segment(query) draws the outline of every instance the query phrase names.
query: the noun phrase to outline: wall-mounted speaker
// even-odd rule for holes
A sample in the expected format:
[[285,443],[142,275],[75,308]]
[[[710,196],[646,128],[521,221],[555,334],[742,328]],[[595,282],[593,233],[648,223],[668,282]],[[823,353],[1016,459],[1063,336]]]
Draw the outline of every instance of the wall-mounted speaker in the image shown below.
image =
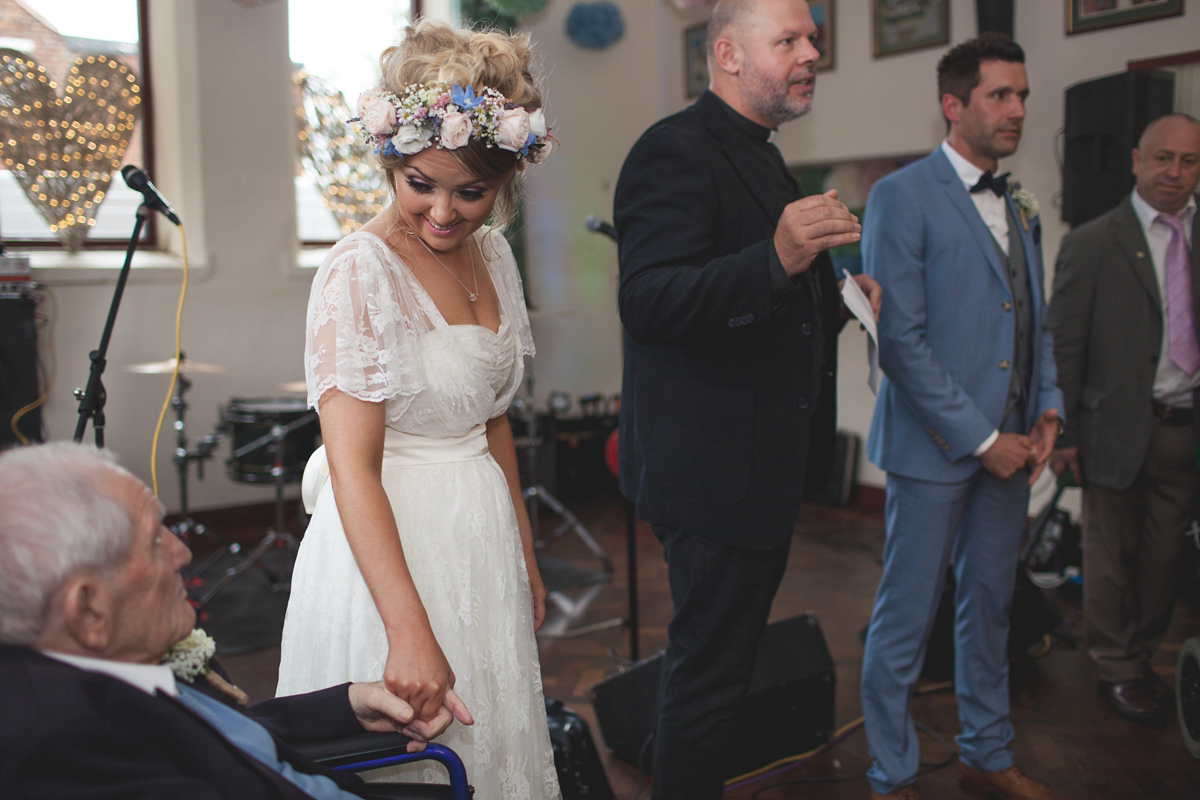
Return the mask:
[[1146,125],[1158,117],[1172,112],[1175,75],[1161,70],[1133,70],[1072,85],[1066,89],[1065,104],[1062,219],[1073,228],[1115,207],[1131,190],[1134,184],[1132,169],[1132,151]]

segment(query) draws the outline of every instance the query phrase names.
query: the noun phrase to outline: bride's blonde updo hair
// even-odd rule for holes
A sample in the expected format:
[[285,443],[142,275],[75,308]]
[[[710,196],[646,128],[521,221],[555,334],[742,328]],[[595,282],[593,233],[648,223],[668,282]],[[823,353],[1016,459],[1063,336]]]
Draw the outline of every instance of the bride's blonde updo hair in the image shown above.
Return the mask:
[[[416,84],[438,84],[472,86],[477,93],[487,87],[501,93],[506,100],[531,112],[542,107],[542,97],[533,77],[531,47],[528,33],[508,34],[493,30],[462,30],[431,20],[421,20],[406,28],[403,42],[385,49],[380,58],[382,88],[398,95],[407,87]],[[524,169],[524,161],[514,152],[486,144],[473,136],[467,145],[448,151],[468,171],[498,192],[492,221],[502,227],[512,219],[516,209],[516,175]],[[396,190],[394,171],[404,164],[409,156],[382,153],[378,155],[393,196]]]

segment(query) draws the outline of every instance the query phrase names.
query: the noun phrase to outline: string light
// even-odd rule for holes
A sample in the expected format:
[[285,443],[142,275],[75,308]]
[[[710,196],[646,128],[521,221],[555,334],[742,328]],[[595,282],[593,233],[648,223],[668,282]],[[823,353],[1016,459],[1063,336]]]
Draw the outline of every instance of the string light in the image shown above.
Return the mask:
[[322,199],[335,218],[343,234],[350,233],[381,211],[388,197],[382,178],[382,172],[367,142],[350,135],[346,120],[353,116],[342,94],[321,79],[302,70],[295,73],[294,80],[299,97],[297,108],[297,131],[300,154],[316,174],[322,190]]
[[132,137],[141,100],[134,72],[117,60],[101,54],[77,58],[66,77],[62,94],[41,65],[12,51],[0,53],[0,156],[64,247],[72,252],[79,250],[96,221],[95,216]]

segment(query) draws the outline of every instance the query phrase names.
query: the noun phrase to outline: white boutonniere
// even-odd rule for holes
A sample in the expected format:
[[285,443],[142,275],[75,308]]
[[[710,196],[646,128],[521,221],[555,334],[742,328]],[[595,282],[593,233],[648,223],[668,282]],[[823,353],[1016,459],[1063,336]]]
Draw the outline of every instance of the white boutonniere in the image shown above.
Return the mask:
[[176,678],[190,684],[202,677],[212,686],[230,696],[240,705],[247,705],[249,700],[248,695],[237,687],[230,683],[212,669],[210,662],[216,650],[215,640],[202,629],[195,628],[190,635],[170,648],[164,656],[162,663],[168,666]]
[[1035,195],[1030,190],[1026,189],[1017,181],[1010,182],[1010,188],[1013,201],[1017,208],[1022,225],[1025,231],[1029,231],[1028,220],[1039,215],[1039,205]]

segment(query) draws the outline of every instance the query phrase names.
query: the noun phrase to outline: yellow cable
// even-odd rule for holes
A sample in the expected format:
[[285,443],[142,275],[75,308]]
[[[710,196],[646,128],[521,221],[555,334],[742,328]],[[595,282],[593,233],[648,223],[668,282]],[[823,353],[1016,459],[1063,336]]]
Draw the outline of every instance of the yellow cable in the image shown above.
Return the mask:
[[[729,779],[724,782],[725,786],[743,782],[765,774],[787,764],[803,760],[837,743],[840,738],[863,723],[863,717],[859,716],[835,731],[830,737],[828,741],[804,753],[785,757],[760,768]],[[953,681],[946,681],[927,685],[917,690],[914,694],[921,695],[945,690],[953,686]]]
[[46,296],[51,300],[52,309],[52,316],[47,326],[49,343],[47,349],[52,366],[44,376],[44,389],[37,399],[16,411],[9,422],[12,431],[22,445],[28,445],[31,441],[19,430],[19,421],[24,415],[45,403],[48,399],[55,373],[53,350],[53,324],[56,320],[57,312],[57,306],[53,295],[49,289],[45,289]]
[[183,277],[177,309],[175,324],[175,363],[170,384],[159,415],[153,436],[150,462],[151,466],[152,484],[154,495],[158,497],[158,487],[156,463],[158,442],[165,417],[166,412],[174,393],[174,389],[179,375],[181,357],[181,326],[182,314],[188,285],[189,269],[186,240],[186,236],[181,223],[179,229],[181,237],[183,261]]

